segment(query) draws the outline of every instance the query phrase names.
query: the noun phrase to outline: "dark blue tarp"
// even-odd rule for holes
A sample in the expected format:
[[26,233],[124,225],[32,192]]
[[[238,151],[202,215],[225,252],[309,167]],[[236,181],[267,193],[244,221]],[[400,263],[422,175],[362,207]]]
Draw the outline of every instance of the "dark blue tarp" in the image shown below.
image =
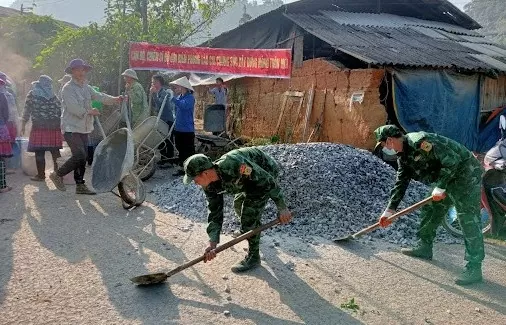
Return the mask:
[[479,144],[477,150],[479,152],[486,152],[494,146],[497,142],[500,139],[501,135],[499,127],[499,121],[501,114],[506,116],[506,112],[504,110],[499,114],[498,114],[491,120],[480,128],[479,139]]
[[395,70],[394,75],[394,104],[397,117],[400,124],[407,132],[425,131],[442,135],[455,140],[463,144],[469,149],[475,151],[479,146],[479,119],[480,111],[479,107],[480,81],[478,75],[467,76],[449,71],[433,70]]

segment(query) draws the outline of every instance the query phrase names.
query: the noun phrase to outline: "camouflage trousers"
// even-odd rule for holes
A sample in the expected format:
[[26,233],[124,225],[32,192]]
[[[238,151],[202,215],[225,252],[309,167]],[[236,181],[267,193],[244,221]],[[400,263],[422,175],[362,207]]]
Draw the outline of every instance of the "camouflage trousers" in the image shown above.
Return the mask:
[[425,206],[421,210],[421,223],[418,235],[421,241],[431,245],[436,237],[436,230],[446,216],[450,207],[454,205],[457,212],[457,217],[464,236],[465,250],[465,260],[474,263],[480,263],[484,258],[484,246],[483,235],[481,229],[480,211],[481,183],[482,169],[478,162],[474,162],[459,174],[459,178],[449,184],[446,190],[447,197],[443,200],[438,202],[433,202]]
[[[270,196],[249,196],[244,193],[235,194],[234,201],[234,208],[236,213],[239,218],[241,225],[241,233],[245,233],[261,225],[261,217]],[[259,254],[260,238],[260,233],[248,239],[249,249],[249,254]]]

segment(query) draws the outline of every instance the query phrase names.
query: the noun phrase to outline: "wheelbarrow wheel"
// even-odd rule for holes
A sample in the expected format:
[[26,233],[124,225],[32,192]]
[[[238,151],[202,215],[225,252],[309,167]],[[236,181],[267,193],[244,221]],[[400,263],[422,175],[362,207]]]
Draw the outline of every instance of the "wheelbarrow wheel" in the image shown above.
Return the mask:
[[140,206],[144,201],[146,196],[146,192],[145,187],[142,181],[138,177],[131,173],[122,179],[118,186],[119,194],[122,199],[124,208],[129,209],[133,206]]
[[130,204],[125,202],[125,201],[122,200],[121,203],[122,201],[122,206],[125,210],[129,210],[135,207],[135,205]]
[[138,172],[138,176],[140,180],[145,181],[149,179],[155,174],[156,170],[156,159],[153,159],[153,156],[149,153],[144,153],[143,155],[142,153],[134,168]]

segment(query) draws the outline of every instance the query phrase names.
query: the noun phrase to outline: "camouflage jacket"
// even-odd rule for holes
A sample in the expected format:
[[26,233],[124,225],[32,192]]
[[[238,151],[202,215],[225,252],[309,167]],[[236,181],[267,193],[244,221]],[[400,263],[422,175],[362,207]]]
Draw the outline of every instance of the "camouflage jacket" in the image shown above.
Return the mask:
[[461,177],[466,177],[469,173],[465,172],[471,167],[481,168],[478,161],[467,148],[453,140],[436,134],[421,132],[409,133],[404,136],[404,147],[403,152],[398,154],[398,161],[399,167],[396,182],[390,194],[389,209],[396,210],[404,196],[411,179],[443,189],[448,189],[452,182]]
[[256,148],[244,148],[231,151],[214,162],[218,174],[221,180],[219,188],[207,188],[205,191],[208,203],[208,220],[209,224],[207,230],[211,242],[219,242],[219,236],[221,232],[223,220],[223,207],[224,203],[223,198],[224,193],[234,194],[245,193],[248,198],[255,200],[255,198],[261,199],[267,196],[273,200],[279,210],[285,209],[286,206],[283,195],[276,179],[279,172],[278,165],[274,159],[262,151]]

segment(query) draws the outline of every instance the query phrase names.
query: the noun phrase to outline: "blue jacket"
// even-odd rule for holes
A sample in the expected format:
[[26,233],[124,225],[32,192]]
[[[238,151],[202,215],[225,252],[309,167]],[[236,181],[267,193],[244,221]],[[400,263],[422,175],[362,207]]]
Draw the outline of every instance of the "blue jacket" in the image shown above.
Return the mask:
[[[175,109],[174,104],[172,101],[174,94],[171,89],[163,88],[153,96],[156,111],[159,112],[159,109],[162,109],[161,120],[168,122],[174,122]],[[163,108],[160,108],[166,95],[167,99]]]
[[172,101],[175,105],[176,110],[176,114],[175,131],[182,132],[195,132],[194,121],[194,113],[195,99],[192,93],[186,93],[185,95],[181,95],[176,97],[173,97]]

